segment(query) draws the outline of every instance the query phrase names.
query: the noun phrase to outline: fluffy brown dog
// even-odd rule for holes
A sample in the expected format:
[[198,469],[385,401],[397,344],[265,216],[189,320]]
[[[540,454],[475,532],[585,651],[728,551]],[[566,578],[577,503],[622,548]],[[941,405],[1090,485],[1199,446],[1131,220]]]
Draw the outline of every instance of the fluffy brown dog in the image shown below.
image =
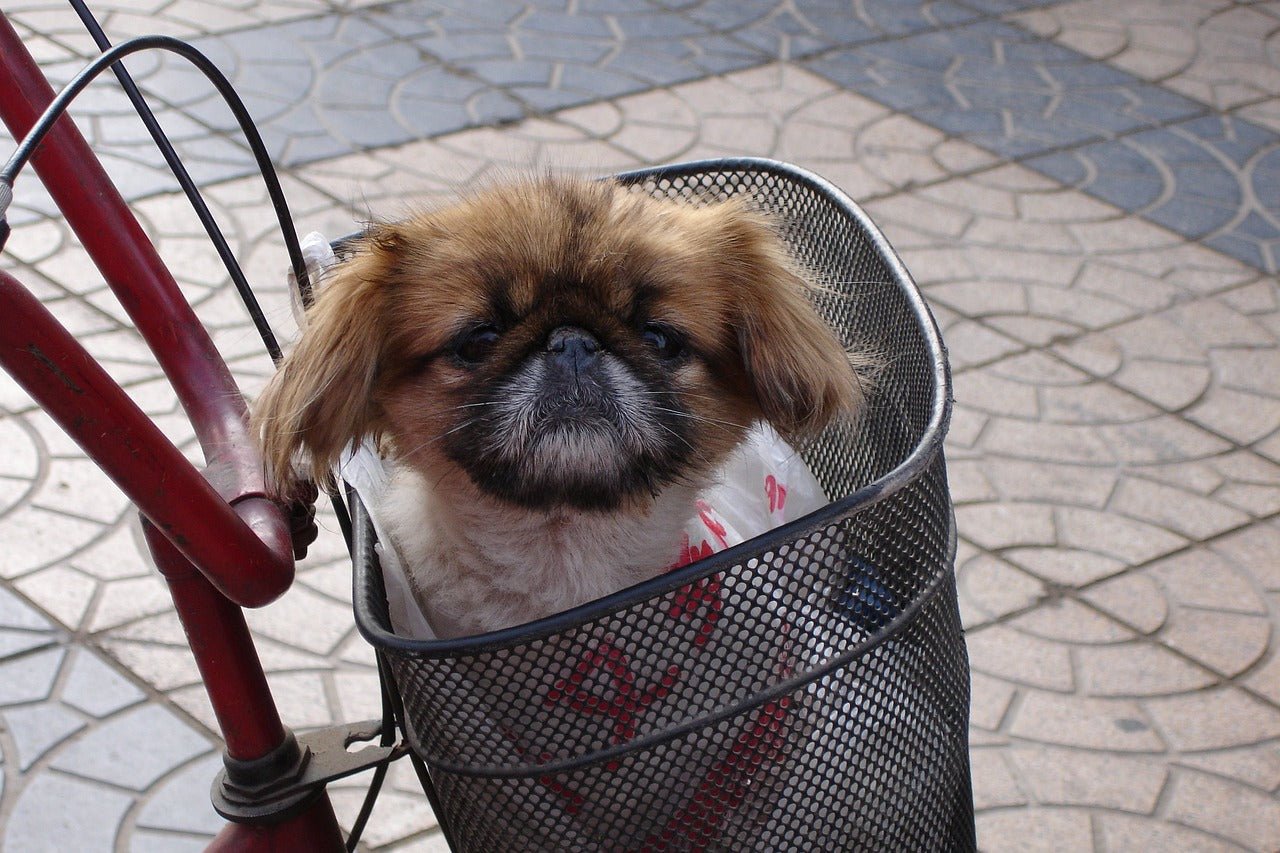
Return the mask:
[[370,228],[353,256],[336,269],[309,313],[305,333],[259,401],[255,414],[269,470],[282,495],[297,486],[296,461],[305,454],[313,471],[329,471],[348,444],[370,434],[381,437],[398,472],[383,513],[406,565],[415,595],[437,635],[449,638],[538,619],[651,577],[671,566],[696,498],[754,422],[764,420],[792,440],[861,405],[860,386],[847,354],[811,306],[766,220],[735,203],[695,206],[655,200],[612,183],[549,178],[495,188],[438,211]]

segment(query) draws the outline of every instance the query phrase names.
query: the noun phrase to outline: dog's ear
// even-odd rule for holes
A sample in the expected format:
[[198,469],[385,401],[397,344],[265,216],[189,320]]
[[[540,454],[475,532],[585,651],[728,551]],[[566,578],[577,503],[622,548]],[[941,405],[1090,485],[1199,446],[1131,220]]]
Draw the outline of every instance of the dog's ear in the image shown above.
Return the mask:
[[816,433],[838,415],[852,416],[863,406],[863,386],[852,357],[809,301],[810,286],[796,272],[768,221],[739,208],[723,221],[739,289],[738,342],[745,370],[765,419],[790,440]]
[[304,457],[315,477],[323,481],[348,443],[380,430],[381,416],[373,392],[385,335],[388,280],[393,273],[396,235],[384,225],[367,233],[355,255],[339,265],[326,279],[315,303],[308,309],[303,335],[253,406],[253,433],[259,437],[270,489],[280,497],[291,497],[298,489],[303,475],[296,466]]

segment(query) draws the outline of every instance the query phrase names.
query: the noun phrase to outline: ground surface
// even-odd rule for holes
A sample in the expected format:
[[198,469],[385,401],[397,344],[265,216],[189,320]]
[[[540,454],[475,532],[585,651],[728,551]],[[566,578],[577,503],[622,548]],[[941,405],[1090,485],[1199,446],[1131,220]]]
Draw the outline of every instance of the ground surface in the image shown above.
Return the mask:
[[[347,0],[108,0],[94,4],[112,40],[155,31],[183,36],[208,51],[246,100],[280,166],[299,228],[333,235],[492,175],[553,167],[596,173],[707,156],[769,155],[822,173],[864,205],[902,255],[933,307],[951,351],[957,409],[946,448],[961,537],[958,574],[973,666],[972,754],[979,840],[985,851],[1280,850],[1280,285],[1280,2],[1037,0],[421,0],[370,4]],[[4,851],[197,851],[218,825],[206,793],[219,761],[208,705],[163,586],[142,556],[136,518],[119,494],[7,378],[0,378],[0,840]],[[288,723],[298,729],[377,714],[372,655],[351,624],[347,565],[330,521],[328,534],[283,600],[248,616]],[[202,235],[120,92],[103,83],[75,113],[251,393],[271,368]],[[246,149],[210,89],[175,57],[140,57],[130,66],[201,183],[274,319],[287,328],[281,243]],[[179,443],[193,445],[172,395],[120,308],[30,177],[20,181],[4,258]],[[53,79],[66,81],[92,50],[70,10],[53,0],[15,0],[4,9]],[[444,847],[413,778],[398,768],[364,839],[368,850],[427,851]],[[357,779],[333,792],[342,819],[351,820],[361,792]]]

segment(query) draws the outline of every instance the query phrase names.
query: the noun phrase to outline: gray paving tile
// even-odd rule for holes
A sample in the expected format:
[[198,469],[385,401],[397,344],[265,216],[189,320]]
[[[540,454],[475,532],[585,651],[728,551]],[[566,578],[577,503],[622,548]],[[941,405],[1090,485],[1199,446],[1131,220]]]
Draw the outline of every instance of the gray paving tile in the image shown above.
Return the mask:
[[1220,250],[1264,270],[1277,270],[1280,220],[1275,211],[1276,168],[1272,153],[1280,140],[1272,131],[1239,119],[1205,117],[1208,107],[1002,23],[986,22],[828,53],[805,64],[833,81],[1005,157],[1020,159],[1039,172]]
[[200,853],[205,850],[211,839],[205,836],[187,837],[168,832],[141,830],[135,830],[130,837],[129,853]]
[[86,778],[144,791],[175,767],[211,749],[209,741],[176,718],[172,712],[156,705],[144,705],[112,717],[60,752],[50,765],[54,768]]
[[61,853],[72,850],[105,851],[113,849],[121,822],[133,803],[133,797],[87,780],[49,773],[35,776],[17,796],[3,829],[4,849],[34,853]]
[[[1275,264],[1268,248],[1280,238],[1280,230],[1249,206],[1268,196],[1249,192],[1246,165],[1261,154],[1274,151],[1280,140],[1262,128],[1235,121],[1226,126],[1218,119],[1198,119],[1155,130],[1136,133],[1118,141],[1092,144],[1046,158],[1028,159],[1029,166],[1151,220],[1189,238],[1211,238],[1250,242],[1252,251],[1229,251],[1233,255],[1260,268],[1269,269]],[[1262,181],[1267,185],[1271,176],[1264,170]]]
[[56,637],[50,633],[13,630],[0,628],[0,659],[13,656],[49,645],[56,642]]
[[66,649],[56,648],[31,653],[0,664],[0,707],[38,701],[48,697],[66,654]]
[[[952,484],[965,541],[959,579],[974,661],[975,778],[982,849],[1271,849],[1279,768],[1274,748],[1280,680],[1273,644],[1275,521],[1280,450],[1272,356],[1280,331],[1274,282],[1188,242],[1189,236],[1264,270],[1276,268],[1280,154],[1265,122],[1254,124],[1211,58],[1234,55],[1227,40],[1205,41],[1171,69],[1117,47],[1124,73],[1086,54],[1119,30],[1145,49],[1168,16],[1208,15],[1198,33],[1241,37],[1233,70],[1263,56],[1240,15],[1273,15],[1274,4],[1177,3],[1081,4],[1073,20],[1098,23],[1092,43],[1076,31],[1020,30],[994,19],[1019,11],[1023,22],[1067,20],[1049,0],[742,0],[506,0],[411,0],[343,16],[292,11],[270,24],[262,3],[245,3],[235,15],[259,15],[254,26],[186,25],[235,77],[282,163],[302,163],[584,103],[575,120],[532,121],[314,166],[310,218],[349,222],[344,203],[363,197],[377,211],[415,191],[437,196],[470,177],[562,160],[627,164],[695,152],[795,152],[864,194],[938,307],[957,372]],[[0,713],[10,720],[0,778],[6,850],[52,838],[60,849],[196,850],[219,825],[206,801],[217,758],[182,719],[147,718],[141,690],[85,648],[63,657],[58,628],[0,585]],[[44,468],[54,445],[24,421],[0,420],[0,539],[9,545],[0,573],[59,621],[104,631],[89,643],[110,646],[137,675],[195,717],[213,723],[167,600],[107,513],[60,498]],[[297,597],[254,618],[261,651],[292,722],[322,724],[368,711],[369,650],[339,627],[344,571],[303,572]],[[172,62],[142,58],[136,71],[170,118],[186,152],[213,178],[247,168],[243,152],[207,129],[227,122],[200,82]],[[51,281],[77,281],[74,295],[48,284],[77,329],[91,334],[152,409],[176,420],[165,391],[113,341],[119,313],[51,241],[43,267]],[[134,192],[156,193],[162,177],[117,94],[85,106],[90,132],[120,139],[111,159]],[[388,850],[436,849],[420,794],[397,784],[368,839]],[[153,748],[136,773],[80,760],[107,741]],[[237,347],[245,337],[212,280],[191,282]],[[795,90],[755,73],[716,78],[779,56],[811,60],[783,64]],[[270,237],[245,240],[264,281],[279,276]],[[252,201],[226,207],[230,220],[261,233],[261,209]],[[294,638],[311,613],[325,613],[325,630]],[[172,217],[160,203],[148,215],[170,236]],[[84,804],[83,826],[67,827],[62,811]],[[1224,120],[1196,118],[1226,104],[1241,111]],[[340,790],[341,813],[354,812],[358,791]],[[1250,90],[1265,94],[1271,69],[1260,67]],[[248,362],[235,368],[260,382],[267,368]],[[74,54],[32,34],[51,58]],[[1041,172],[997,165],[1014,157]]]
[[1021,157],[1060,147],[1075,145],[1201,113],[1203,106],[1122,72],[1101,66],[1086,57],[994,20],[828,53],[805,65],[842,85],[1004,156]]
[[[24,631],[39,632],[53,630],[53,625],[42,615],[7,589],[0,586],[0,626]],[[11,447],[6,443],[6,448]]]
[[25,772],[51,749],[85,727],[86,723],[82,717],[59,706],[42,704],[8,709],[0,713],[0,717],[15,745],[16,754],[15,758],[18,768]]
[[135,704],[146,698],[142,690],[126,679],[97,656],[82,650],[76,657],[61,691],[61,698],[64,703],[96,718],[102,718]]
[[157,786],[144,806],[140,809],[134,822],[137,828],[171,832],[210,835],[216,834],[224,823],[214,810],[209,800],[210,783],[222,768],[222,756],[215,754],[197,760],[185,768],[175,773]]

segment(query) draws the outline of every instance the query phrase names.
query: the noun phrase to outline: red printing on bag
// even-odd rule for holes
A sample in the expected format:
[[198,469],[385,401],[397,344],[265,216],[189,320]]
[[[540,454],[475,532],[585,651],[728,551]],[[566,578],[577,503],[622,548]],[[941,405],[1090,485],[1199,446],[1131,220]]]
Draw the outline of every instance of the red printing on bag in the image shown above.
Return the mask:
[[[627,655],[617,646],[612,637],[605,637],[577,663],[569,677],[557,680],[545,699],[546,706],[561,704],[580,714],[608,717],[614,719],[612,744],[622,744],[636,735],[636,718],[656,700],[665,697],[680,676],[679,667],[671,666],[660,680],[640,687]],[[592,691],[589,676],[603,673],[611,684],[603,696]]]
[[[709,770],[686,804],[674,815],[661,832],[647,839],[638,851],[664,851],[678,848],[701,850],[714,841],[729,814],[746,799],[762,766],[782,760],[786,743],[785,724],[792,699],[785,697],[762,705],[746,720],[744,729]],[[668,696],[689,674],[677,664],[650,666],[651,676],[642,672],[613,635],[606,635],[589,648],[561,679],[556,680],[543,699],[547,708],[559,706],[586,717],[604,717],[610,721],[610,745],[619,746],[635,738],[644,713],[656,702]],[[692,582],[672,593],[666,613],[674,622],[696,625],[693,646],[703,649],[714,635],[724,608],[721,579],[717,576]],[[698,502],[699,518],[714,541],[702,540],[693,546],[686,532],[674,570],[728,547],[727,530],[707,504]],[[567,783],[546,775],[539,780],[562,800],[567,814],[579,814],[586,804],[583,795]],[[786,499],[786,488],[770,475],[766,482],[772,512],[781,509]],[[604,766],[613,772],[621,763],[615,759]],[[783,662],[779,674],[785,677],[790,668]],[[542,761],[551,761],[553,756],[544,753]]]
[[769,499],[770,513],[776,513],[782,511],[785,507],[787,491],[786,486],[777,480],[773,474],[768,474],[765,480],[765,492]]
[[786,734],[783,728],[791,701],[789,697],[783,697],[760,707],[727,752],[711,769],[688,804],[679,811],[660,834],[647,840],[637,853],[646,853],[679,849],[688,849],[697,853],[716,840],[728,814],[740,805],[750,792],[754,778],[764,764],[782,761],[786,744]]

